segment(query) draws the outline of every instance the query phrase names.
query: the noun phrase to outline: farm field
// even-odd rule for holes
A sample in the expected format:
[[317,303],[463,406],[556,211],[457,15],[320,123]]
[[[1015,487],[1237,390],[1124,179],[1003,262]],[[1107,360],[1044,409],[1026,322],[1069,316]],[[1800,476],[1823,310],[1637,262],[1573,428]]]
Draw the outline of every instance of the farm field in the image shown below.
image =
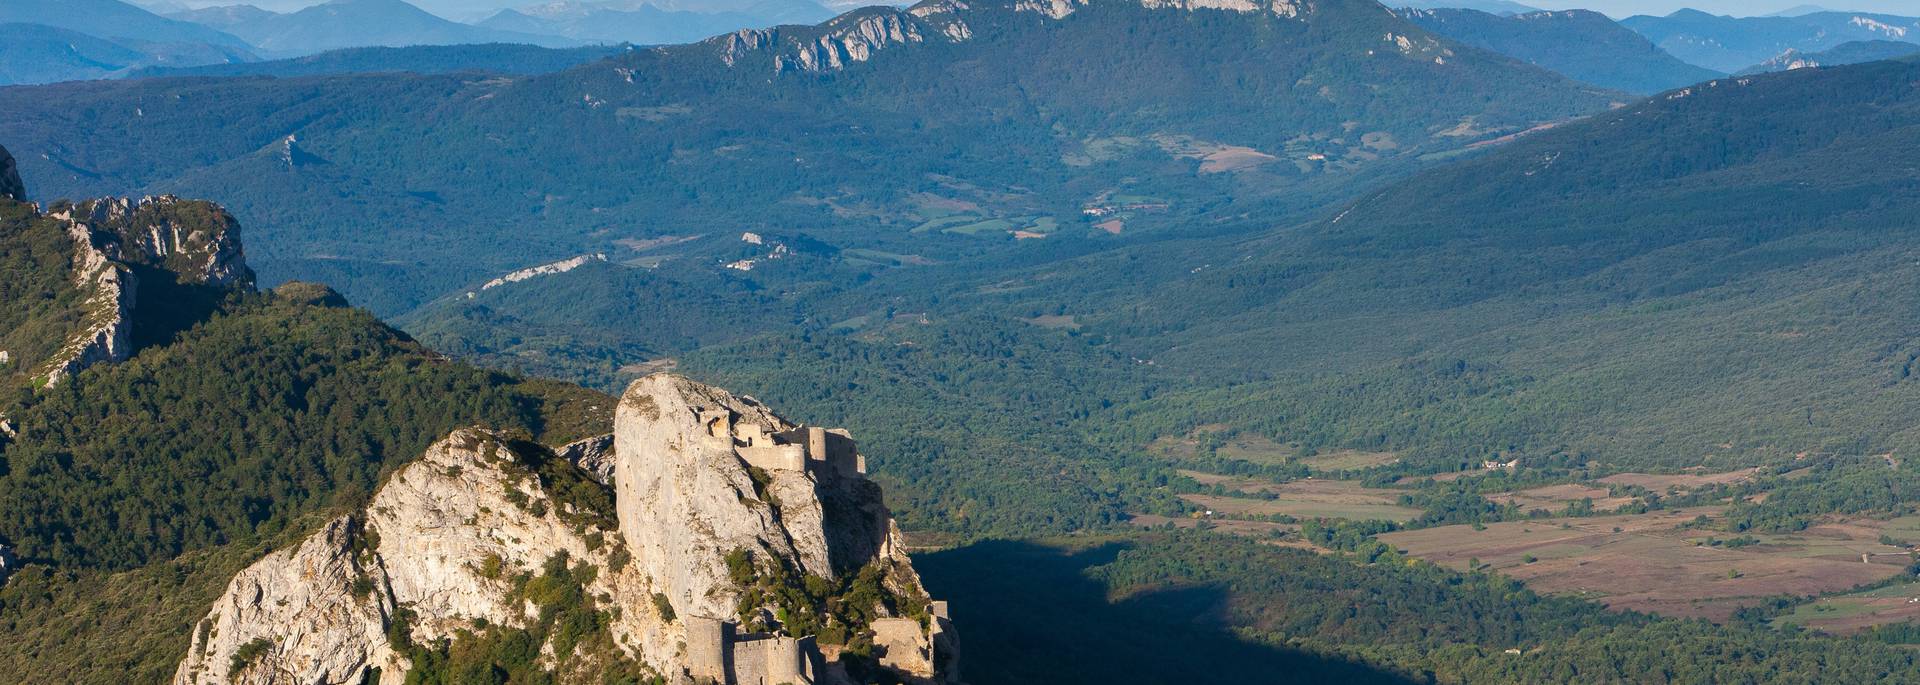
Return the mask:
[[1665,615],[1725,620],[1737,609],[1783,594],[1806,595],[1844,590],[1898,575],[1912,560],[1899,556],[1873,557],[1869,564],[1860,555],[1902,552],[1877,541],[1886,522],[1840,521],[1822,523],[1791,535],[1752,535],[1751,544],[1736,547],[1723,544],[1732,536],[1724,532],[1680,527],[1698,516],[1718,516],[1719,507],[1697,507],[1635,515],[1548,519],[1490,524],[1479,530],[1463,525],[1384,534],[1379,539],[1414,556],[1457,569],[1467,569],[1476,559],[1483,569],[1523,580],[1536,591],[1580,594],[1617,609],[1646,611]]
[[1639,486],[1657,493],[1665,493],[1675,489],[1682,491],[1690,490],[1705,486],[1737,483],[1752,479],[1760,472],[1758,468],[1720,473],[1653,474],[1635,473],[1624,473],[1598,479],[1598,483]]
[[1420,514],[1421,510],[1398,505],[1399,491],[1365,487],[1354,481],[1308,480],[1277,484],[1254,480],[1225,479],[1216,481],[1229,488],[1251,493],[1270,493],[1274,499],[1233,497],[1196,494],[1182,495],[1183,499],[1201,507],[1228,516],[1269,516],[1279,514],[1302,518],[1325,518],[1406,521]]
[[1527,511],[1542,509],[1552,512],[1562,512],[1570,505],[1585,499],[1591,499],[1595,511],[1610,511],[1633,502],[1635,497],[1613,497],[1608,489],[1579,484],[1562,484],[1488,495],[1486,499],[1503,504],[1514,504]]
[[1920,620],[1920,584],[1901,584],[1882,588],[1822,599],[1796,608],[1795,612],[1776,618],[1775,624],[1789,625],[1836,634],[1851,634],[1875,625]]
[[1302,457],[1297,460],[1317,472],[1326,472],[1365,469],[1390,464],[1398,461],[1398,456],[1390,452],[1370,452],[1355,450],[1340,450],[1307,457]]
[[[1225,440],[1213,451],[1220,457],[1270,465],[1287,463],[1298,455],[1296,449],[1256,434],[1239,434]],[[1230,431],[1231,427],[1221,424],[1212,424],[1198,427],[1188,435],[1180,438],[1162,437],[1149,444],[1147,448],[1150,452],[1177,459],[1191,459],[1203,456],[1202,441],[1214,439],[1211,435]]]

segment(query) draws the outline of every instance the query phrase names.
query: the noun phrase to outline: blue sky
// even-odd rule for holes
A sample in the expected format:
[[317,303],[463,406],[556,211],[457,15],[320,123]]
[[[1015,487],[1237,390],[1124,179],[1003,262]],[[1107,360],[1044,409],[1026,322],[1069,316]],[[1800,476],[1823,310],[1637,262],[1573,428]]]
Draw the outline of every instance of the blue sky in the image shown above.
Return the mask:
[[[1743,16],[1764,14],[1804,4],[1813,4],[1836,9],[1910,15],[1920,15],[1920,0],[1734,0],[1517,0],[1524,4],[1550,9],[1592,9],[1618,17],[1640,14],[1666,14],[1683,7],[1690,7],[1716,13]],[[451,18],[468,18],[489,13],[500,8],[535,4],[543,0],[410,0],[414,4]],[[252,4],[281,11],[319,3],[323,0],[251,0]],[[185,0],[184,4],[199,6],[231,4],[250,0]],[[697,4],[698,0],[686,0],[685,5]]]

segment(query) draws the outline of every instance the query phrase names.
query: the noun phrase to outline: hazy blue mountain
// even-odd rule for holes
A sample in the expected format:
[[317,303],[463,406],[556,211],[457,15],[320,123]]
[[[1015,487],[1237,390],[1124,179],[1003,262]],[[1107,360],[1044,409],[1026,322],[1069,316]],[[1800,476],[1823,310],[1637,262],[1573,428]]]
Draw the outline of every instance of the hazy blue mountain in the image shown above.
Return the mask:
[[1804,4],[1764,15],[1774,17],[1796,17],[1816,13],[1833,11],[1828,8],[1809,4]]
[[1880,40],[1920,41],[1920,18],[1850,12],[1822,12],[1793,16],[1747,17],[1718,16],[1687,8],[1664,17],[1642,16],[1629,17],[1621,22],[1673,55],[1692,64],[1729,73],[1769,60],[1788,51],[1817,52],[1851,41]]
[[576,4],[563,11],[549,11],[534,15],[511,9],[503,10],[476,25],[490,29],[561,36],[580,41],[604,43],[631,43],[644,45],[685,43],[739,29],[770,26],[780,23],[762,17],[736,13],[706,13],[662,10],[647,4],[633,10],[622,10]]
[[194,76],[264,76],[287,77],[361,73],[406,72],[420,74],[471,72],[529,75],[554,72],[619,54],[630,48],[622,45],[589,46],[573,48],[549,48],[519,44],[472,44],[468,45],[352,48],[330,51],[302,57],[255,62],[184,67],[150,67],[133,70],[125,75],[131,78]]
[[250,51],[250,45],[238,37],[198,24],[166,18],[118,0],[7,0],[0,3],[0,23],[25,23],[51,26],[102,38],[135,40],[152,43],[206,44],[236,51]]
[[446,20],[400,0],[334,0],[284,15],[250,6],[216,7],[176,14],[177,18],[197,22],[239,36],[268,54],[287,56],[307,55],[328,50],[357,47],[499,43],[518,43],[564,48],[578,43],[564,38],[484,28]]
[[17,23],[0,23],[0,85],[28,84],[103,78],[144,62],[149,56],[108,40],[44,25]]
[[1920,53],[1920,44],[1897,41],[1876,40],[1844,43],[1824,51],[1803,53],[1798,51],[1791,51],[1742,71],[1741,75],[1776,72],[1802,68],[1839,66],[1867,62],[1902,58]]
[[1523,14],[1542,11],[1538,8],[1507,0],[1389,0],[1385,3],[1391,7],[1399,7],[1419,9],[1467,9],[1501,15]]
[[[824,21],[845,10],[836,11],[812,0],[562,0],[562,4],[584,2],[612,9],[635,10],[642,6],[650,6],[669,11],[739,14],[760,17],[772,24],[811,24]],[[910,3],[894,3],[873,0],[854,4],[854,8],[868,6],[903,6]]]
[[21,23],[0,23],[0,85],[32,84],[116,77],[135,69],[158,65],[195,65],[241,63],[254,58],[244,50],[205,44],[160,43],[127,39],[109,39],[45,25]]
[[1600,14],[1583,10],[1545,11],[1503,16],[1469,9],[1402,9],[1403,16],[1424,28],[1465,44],[1499,53],[1596,85],[1637,93],[1657,92],[1710,79],[1724,74],[1685,63],[1650,43],[1647,39]]

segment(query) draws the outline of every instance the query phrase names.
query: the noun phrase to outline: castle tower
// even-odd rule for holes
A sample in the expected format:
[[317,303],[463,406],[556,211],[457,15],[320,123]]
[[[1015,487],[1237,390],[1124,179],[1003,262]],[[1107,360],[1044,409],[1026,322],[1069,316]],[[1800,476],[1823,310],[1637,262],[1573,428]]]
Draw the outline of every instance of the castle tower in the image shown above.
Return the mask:
[[806,447],[808,458],[815,461],[824,462],[828,459],[828,451],[826,431],[823,427],[809,426],[806,430]]
[[763,641],[766,649],[766,670],[765,681],[766,685],[809,685],[812,681],[806,676],[807,664],[803,642],[805,638],[798,639],[789,637],[777,636]]
[[729,671],[725,655],[726,642],[730,632],[729,626],[719,619],[685,615],[682,619],[686,630],[686,648],[688,673],[697,681],[709,681],[723,685],[728,682]]

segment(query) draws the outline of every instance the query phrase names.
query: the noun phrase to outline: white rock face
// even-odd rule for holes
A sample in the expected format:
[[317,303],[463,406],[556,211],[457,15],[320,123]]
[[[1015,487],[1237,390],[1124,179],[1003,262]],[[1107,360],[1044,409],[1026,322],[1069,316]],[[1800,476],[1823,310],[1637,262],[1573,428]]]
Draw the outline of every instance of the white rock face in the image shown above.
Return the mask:
[[[174,679],[176,685],[238,683],[354,684],[375,667],[383,685],[402,682],[409,665],[386,638],[398,612],[411,613],[410,638],[421,645],[485,625],[524,626],[538,618],[533,606],[510,598],[514,575],[535,573],[556,556],[597,569],[583,589],[611,614],[607,632],[621,651],[676,683],[690,682],[690,672],[747,673],[768,666],[721,655],[758,655],[770,645],[808,645],[813,683],[847,682],[837,647],[815,649],[811,640],[747,636],[714,627],[739,615],[742,592],[729,573],[726,556],[742,549],[761,561],[835,581],[877,562],[888,570],[887,591],[929,605],[880,497],[843,432],[809,431],[776,416],[755,401],[675,376],[657,375],[633,383],[620,402],[613,435],[579,441],[549,453],[480,429],[457,430],[389,479],[360,514],[335,520],[298,547],[271,554],[236,577],[204,621]],[[952,671],[952,631],[941,609],[923,631],[918,619],[902,617],[872,626],[886,651],[882,663],[908,682],[931,682]],[[617,514],[579,510],[541,481],[575,465],[585,471],[558,481],[575,488],[611,477]],[[747,460],[822,455],[821,462],[782,462],[795,468],[749,468]],[[703,418],[727,417],[725,438],[716,437]],[[773,617],[770,606],[752,613]]]
[[615,455],[613,434],[583,439],[570,443],[556,450],[558,456],[586,472],[598,482],[604,485],[612,486],[615,463]]
[[[354,593],[356,579],[378,585],[383,571],[353,549],[358,533],[351,518],[341,517],[296,548],[275,552],[236,576],[210,614],[197,625],[189,653],[177,669],[174,684],[356,683],[368,666],[382,668],[382,684],[401,682],[405,669],[389,646],[383,628],[393,609],[384,592]],[[236,672],[235,654],[252,653]]]
[[[775,71],[832,72],[872,59],[883,49],[895,46],[928,42],[965,42],[976,36],[967,19],[977,13],[1008,11],[1041,15],[1051,20],[1063,20],[1095,0],[939,0],[918,4],[905,10],[870,8],[838,17],[817,27],[756,29],[740,31],[706,40],[726,66],[736,66],[758,52],[769,54]],[[1300,19],[1316,11],[1312,0],[1100,0],[1104,2],[1136,4],[1147,9],[1190,11],[1210,10],[1252,14],[1266,11],[1283,18]]]
[[46,387],[53,387],[93,364],[122,362],[131,355],[131,314],[136,301],[137,279],[129,267],[113,259],[96,241],[97,235],[85,225],[69,219],[68,234],[75,242],[74,277],[76,286],[89,294],[83,305],[82,328],[55,356],[43,372]]
[[540,276],[565,273],[594,262],[605,262],[607,258],[603,253],[594,253],[512,272],[483,284],[481,290],[486,290],[512,283],[528,280]]
[[812,494],[815,483],[807,473],[779,470],[766,472],[771,482],[764,487],[781,506],[764,502],[731,437],[716,438],[702,422],[702,413],[717,411],[734,414],[733,425],[754,425],[768,435],[796,428],[757,404],[675,375],[655,375],[634,382],[624,394],[616,413],[615,440],[619,452],[614,469],[621,533],[648,575],[658,580],[679,614],[719,617],[734,615],[739,593],[732,585],[724,557],[735,549],[747,549],[762,558],[793,559],[803,571],[828,578],[836,577],[828,557],[819,502]]
[[[399,606],[415,613],[410,635],[417,643],[452,637],[457,630],[488,624],[518,627],[534,619],[528,607],[508,603],[510,577],[525,572],[538,573],[545,562],[559,554],[601,569],[586,591],[622,607],[611,633],[629,655],[650,654],[662,670],[672,668],[685,631],[662,619],[652,603],[650,583],[629,564],[615,570],[612,557],[620,547],[615,533],[568,520],[571,510],[546,493],[524,460],[501,437],[479,429],[458,430],[428,449],[421,459],[396,472],[360,516],[340,518],[297,548],[274,553],[236,577],[207,620],[212,640],[199,639],[177,671],[175,685],[214,685],[232,682],[355,684],[369,668],[380,668],[382,685],[402,682],[409,665],[388,643],[387,631]],[[271,642],[257,668],[229,673],[234,654],[256,637]]]
[[39,373],[50,388],[93,364],[122,362],[131,355],[132,313],[136,304],[139,282],[132,268],[139,264],[169,271],[182,282],[221,288],[252,288],[254,276],[246,264],[239,240],[239,227],[229,214],[209,203],[183,201],[170,195],[133,200],[116,198],[88,201],[48,215],[64,223],[75,248],[73,279],[77,287],[89,293],[82,317],[82,328]]

